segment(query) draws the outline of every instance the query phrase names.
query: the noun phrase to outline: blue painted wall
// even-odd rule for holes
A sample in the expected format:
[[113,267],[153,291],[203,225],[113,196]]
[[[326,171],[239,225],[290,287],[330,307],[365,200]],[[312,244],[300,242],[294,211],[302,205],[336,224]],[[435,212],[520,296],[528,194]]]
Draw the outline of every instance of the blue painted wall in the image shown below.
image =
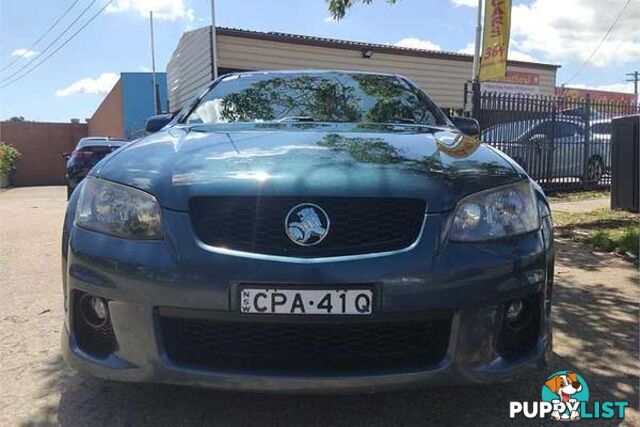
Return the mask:
[[[153,83],[152,73],[144,72],[121,72],[122,92],[124,134],[126,138],[133,139],[144,135],[144,126],[147,119],[155,114],[152,89]],[[166,73],[159,71],[156,75],[156,82],[159,88],[160,107],[163,112],[168,112],[168,106]]]

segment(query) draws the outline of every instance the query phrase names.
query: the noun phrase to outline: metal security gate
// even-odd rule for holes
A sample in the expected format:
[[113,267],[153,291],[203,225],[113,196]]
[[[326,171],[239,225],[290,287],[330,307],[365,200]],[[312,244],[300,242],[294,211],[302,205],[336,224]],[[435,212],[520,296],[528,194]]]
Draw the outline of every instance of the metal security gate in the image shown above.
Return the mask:
[[616,209],[623,209],[635,212],[640,212],[640,115],[615,118],[612,123],[612,172],[611,195],[611,208]]
[[482,130],[481,139],[501,150],[518,162],[531,176],[547,190],[608,188],[611,184],[611,153],[612,119],[616,117],[637,114],[640,110],[637,105],[609,102],[593,101],[588,97],[584,99],[576,99],[554,96],[533,96],[482,92],[467,99],[473,99],[473,115],[479,122]]

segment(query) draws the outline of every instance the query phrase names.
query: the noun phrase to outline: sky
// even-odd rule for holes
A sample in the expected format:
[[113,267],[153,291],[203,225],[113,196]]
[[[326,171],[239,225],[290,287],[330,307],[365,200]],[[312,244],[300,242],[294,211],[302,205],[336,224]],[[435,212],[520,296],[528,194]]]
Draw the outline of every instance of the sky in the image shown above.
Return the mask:
[[[22,115],[28,120],[65,122],[72,118],[89,118],[116,81],[120,72],[148,71],[151,67],[148,9],[154,8],[155,22],[156,69],[163,72],[183,32],[210,24],[210,0],[114,0],[70,42],[45,60],[54,50],[104,6],[109,0],[0,0],[0,120]],[[532,60],[561,65],[556,84],[570,82],[570,86],[633,92],[632,83],[626,83],[626,74],[640,69],[640,0],[513,0],[511,59]],[[455,52],[472,52],[477,0],[400,0],[393,6],[382,0],[352,8],[345,19],[337,22],[329,17],[325,0],[216,0],[216,25],[262,31],[276,31]],[[70,11],[50,32],[46,32],[70,5]],[[85,14],[64,34],[59,35],[86,8]],[[41,61],[40,65],[20,80],[12,81]],[[607,36],[603,38],[618,16],[619,20]]]

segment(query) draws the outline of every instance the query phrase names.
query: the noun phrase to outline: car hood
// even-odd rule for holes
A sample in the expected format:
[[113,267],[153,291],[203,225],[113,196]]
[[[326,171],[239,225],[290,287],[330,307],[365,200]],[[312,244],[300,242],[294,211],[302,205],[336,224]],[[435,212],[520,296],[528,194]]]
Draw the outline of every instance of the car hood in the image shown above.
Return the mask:
[[206,131],[179,127],[171,128],[135,142],[120,150],[92,170],[92,175],[142,189],[155,195],[163,207],[176,210],[188,210],[190,197],[212,195],[290,196],[387,197],[408,197],[425,199],[430,213],[451,210],[460,198],[468,194],[517,181],[523,178],[507,161],[492,148],[450,129],[409,126],[356,126],[307,124],[275,126],[217,126]]

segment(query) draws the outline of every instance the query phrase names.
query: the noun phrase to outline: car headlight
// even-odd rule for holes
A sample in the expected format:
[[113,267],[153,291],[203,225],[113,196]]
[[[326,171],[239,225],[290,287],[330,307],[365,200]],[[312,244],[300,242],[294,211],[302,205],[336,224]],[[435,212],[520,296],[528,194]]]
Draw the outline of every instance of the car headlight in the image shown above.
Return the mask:
[[163,239],[161,213],[160,207],[155,197],[148,193],[131,187],[87,176],[80,195],[75,220],[76,225],[88,229],[124,238],[135,239]]
[[540,228],[540,222],[537,203],[534,192],[529,181],[502,187],[481,192],[467,196],[458,203],[450,226],[449,240],[465,242],[483,241],[527,233]]

